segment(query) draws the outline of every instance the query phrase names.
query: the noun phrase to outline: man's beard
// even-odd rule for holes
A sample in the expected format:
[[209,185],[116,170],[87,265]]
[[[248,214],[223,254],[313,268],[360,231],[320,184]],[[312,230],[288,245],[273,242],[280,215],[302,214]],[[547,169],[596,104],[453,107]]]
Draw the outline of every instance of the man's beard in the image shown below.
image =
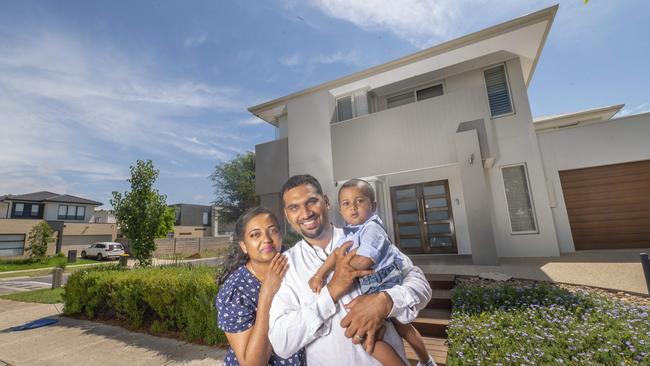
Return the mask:
[[309,239],[316,239],[323,233],[326,224],[322,221],[320,226],[313,232],[306,232],[302,229],[300,229],[301,235],[306,238]]

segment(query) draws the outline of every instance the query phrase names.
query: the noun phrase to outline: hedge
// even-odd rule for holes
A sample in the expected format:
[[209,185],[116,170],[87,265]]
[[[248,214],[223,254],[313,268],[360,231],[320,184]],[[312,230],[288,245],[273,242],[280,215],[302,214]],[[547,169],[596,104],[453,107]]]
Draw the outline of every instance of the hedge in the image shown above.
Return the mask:
[[217,269],[209,267],[174,266],[128,269],[122,269],[116,266],[102,266],[82,270],[72,274],[68,280],[63,297],[65,305],[64,315],[83,315],[89,319],[118,320],[130,329],[148,328],[153,335],[171,331],[180,333],[183,338],[191,342],[211,345],[228,343],[225,336],[216,326],[216,310],[213,304],[218,290],[214,280]]

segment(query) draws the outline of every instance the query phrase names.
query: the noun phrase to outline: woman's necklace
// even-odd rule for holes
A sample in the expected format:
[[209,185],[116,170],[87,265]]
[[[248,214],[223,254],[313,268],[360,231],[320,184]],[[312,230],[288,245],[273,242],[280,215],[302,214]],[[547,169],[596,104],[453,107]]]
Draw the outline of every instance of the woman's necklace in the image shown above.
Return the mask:
[[250,262],[246,265],[247,267],[256,279],[258,279],[261,283],[262,281],[262,280],[257,274],[253,268],[253,266],[251,262]]

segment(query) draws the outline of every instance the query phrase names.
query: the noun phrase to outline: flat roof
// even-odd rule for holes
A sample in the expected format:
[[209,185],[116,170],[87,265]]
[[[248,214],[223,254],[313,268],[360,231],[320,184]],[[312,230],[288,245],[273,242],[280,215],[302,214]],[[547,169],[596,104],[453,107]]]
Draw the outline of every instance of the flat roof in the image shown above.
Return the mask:
[[609,120],[625,106],[625,104],[618,104],[616,105],[589,109],[575,112],[546,116],[533,119],[534,126],[536,132],[543,132],[566,128],[583,126],[595,123],[603,122]]
[[[546,22],[538,43],[533,49],[530,63],[523,65],[526,77],[526,85],[528,86],[530,82],[559,5],[555,5],[514,19],[434,46],[389,62],[376,66],[336,79],[266,102],[248,108],[249,112],[262,119],[275,125],[274,117],[283,114],[286,102],[295,98],[322,90],[328,90],[411,64],[451,52],[484,41],[500,36],[537,23]],[[497,45],[493,44],[489,46],[505,49],[513,44],[507,43]],[[457,63],[473,58],[466,55],[463,59],[458,59]],[[525,42],[519,46],[531,48]]]

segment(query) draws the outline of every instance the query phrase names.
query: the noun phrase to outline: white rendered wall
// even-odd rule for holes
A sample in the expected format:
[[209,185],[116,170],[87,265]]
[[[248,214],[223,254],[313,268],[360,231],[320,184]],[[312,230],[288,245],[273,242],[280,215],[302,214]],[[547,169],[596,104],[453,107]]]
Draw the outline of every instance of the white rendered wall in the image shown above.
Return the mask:
[[[532,117],[519,59],[513,59],[506,63],[510,88],[513,99],[515,114],[509,116],[497,118],[492,120],[499,151],[499,158],[493,168],[488,171],[489,184],[493,199],[493,205],[494,233],[499,257],[525,257],[556,256],[560,253],[545,182],[545,178],[536,137],[532,123]],[[500,167],[520,163],[525,163],[527,167],[532,198],[537,220],[538,234],[511,234],[511,230],[503,180]]]
[[[330,133],[330,123],[334,109],[334,98],[326,91],[321,91],[288,102],[287,109],[289,165],[289,176],[300,174],[310,174],[317,178],[323,187],[324,193],[328,195],[333,208],[336,200],[336,190],[334,186],[334,181],[332,167],[332,147]],[[330,217],[336,224],[341,224],[335,209],[332,209]]]
[[552,186],[556,203],[556,207],[552,209],[556,227],[558,240],[562,252],[571,252],[575,251],[559,175],[559,171],[599,166],[650,159],[650,112],[611,120],[578,128],[568,128],[555,131],[539,133],[537,136],[543,160],[546,176]]

